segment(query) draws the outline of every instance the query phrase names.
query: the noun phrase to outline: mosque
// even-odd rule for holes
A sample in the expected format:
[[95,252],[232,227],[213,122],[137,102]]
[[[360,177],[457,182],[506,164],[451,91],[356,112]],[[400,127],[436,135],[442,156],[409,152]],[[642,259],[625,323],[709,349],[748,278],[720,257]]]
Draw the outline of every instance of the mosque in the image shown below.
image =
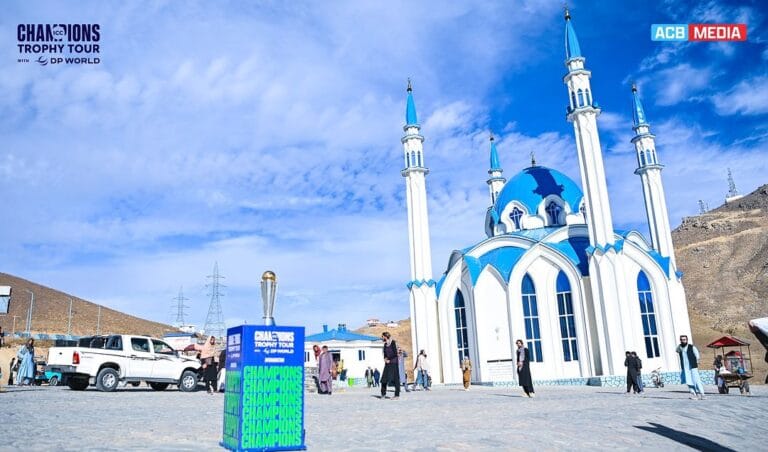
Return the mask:
[[489,192],[490,202],[484,224],[486,237],[474,245],[451,252],[445,274],[433,280],[426,189],[427,166],[410,82],[407,94],[403,176],[406,182],[411,274],[409,293],[414,357],[420,348],[428,351],[434,382],[461,383],[460,361],[466,356],[473,362],[472,381],[489,385],[515,382],[514,341],[521,338],[530,351],[533,379],[557,383],[602,381],[625,374],[625,351],[634,349],[643,360],[645,372],[658,367],[672,371],[680,368],[675,348],[678,336],[691,332],[681,272],[677,270],[661,174],[662,166],[636,87],[632,85],[634,143],[638,169],[650,233],[650,243],[640,232],[614,230],[597,122],[601,110],[590,89],[590,77],[568,11],[565,15],[565,44],[567,73],[563,79],[568,91],[567,120],[573,124],[582,186],[559,171],[532,163],[507,181],[492,137],[490,144]]

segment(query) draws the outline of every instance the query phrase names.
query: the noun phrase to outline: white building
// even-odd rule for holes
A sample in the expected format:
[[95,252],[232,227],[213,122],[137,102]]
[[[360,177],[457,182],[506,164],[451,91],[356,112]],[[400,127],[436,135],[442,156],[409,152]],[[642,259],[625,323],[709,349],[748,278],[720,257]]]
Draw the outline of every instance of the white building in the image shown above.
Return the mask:
[[365,371],[369,366],[373,369],[378,368],[380,372],[383,371],[383,344],[380,338],[348,331],[345,324],[339,324],[337,329],[329,330],[327,325],[323,325],[323,332],[306,336],[304,357],[305,367],[318,367],[313,352],[313,345],[327,346],[335,361],[343,360],[344,369],[347,369],[346,378],[364,379]]
[[414,355],[419,349],[427,349],[435,382],[461,383],[460,362],[465,355],[474,363],[472,381],[488,383],[514,381],[514,340],[523,339],[532,356],[531,370],[535,380],[583,381],[586,377],[625,375],[625,351],[637,351],[646,368],[676,369],[679,365],[675,347],[679,334],[691,334],[684,289],[676,265],[658,155],[636,88],[632,89],[637,168],[651,236],[650,243],[639,232],[614,230],[597,123],[601,111],[591,92],[590,79],[570,18],[566,11],[565,47],[567,72],[563,79],[568,91],[567,120],[573,123],[582,187],[560,172],[534,163],[506,181],[493,137],[490,144],[489,192],[490,202],[484,224],[486,239],[451,253],[447,269],[437,282],[432,277],[425,179],[428,174],[410,81],[408,87],[405,133],[403,139],[410,247],[411,279],[409,287]]

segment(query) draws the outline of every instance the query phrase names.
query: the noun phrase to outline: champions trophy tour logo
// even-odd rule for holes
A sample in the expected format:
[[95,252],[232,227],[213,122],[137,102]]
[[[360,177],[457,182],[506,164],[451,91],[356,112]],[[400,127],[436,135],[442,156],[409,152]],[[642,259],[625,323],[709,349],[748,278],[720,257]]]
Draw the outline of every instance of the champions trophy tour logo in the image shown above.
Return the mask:
[[42,66],[66,64],[100,64],[100,41],[101,37],[99,24],[18,24],[17,29],[17,44],[19,55],[17,62],[22,63],[37,63]]

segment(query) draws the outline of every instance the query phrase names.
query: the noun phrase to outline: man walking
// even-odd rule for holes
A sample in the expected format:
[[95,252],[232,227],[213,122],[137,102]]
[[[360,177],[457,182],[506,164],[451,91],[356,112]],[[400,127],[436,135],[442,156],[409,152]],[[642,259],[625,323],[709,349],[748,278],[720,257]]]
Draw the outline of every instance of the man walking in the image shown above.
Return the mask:
[[641,394],[644,392],[644,388],[642,380],[642,362],[636,352],[632,351],[631,355],[634,360],[635,372],[635,386],[637,390],[637,393]]
[[416,363],[414,370],[417,374],[416,385],[421,384],[423,390],[430,390],[429,385],[428,378],[428,369],[427,356],[425,350],[421,350],[417,358]]
[[400,382],[397,344],[391,337],[390,332],[383,332],[381,338],[384,343],[383,354],[385,364],[381,379],[381,399],[386,398],[386,392],[387,386],[390,382],[394,382],[395,392],[394,400],[399,399],[400,391]]
[[680,343],[676,350],[679,355],[681,364],[681,382],[688,385],[691,394],[690,398],[704,400],[704,388],[698,370],[698,362],[700,358],[700,354],[698,350],[693,344],[688,344],[688,335],[680,335]]

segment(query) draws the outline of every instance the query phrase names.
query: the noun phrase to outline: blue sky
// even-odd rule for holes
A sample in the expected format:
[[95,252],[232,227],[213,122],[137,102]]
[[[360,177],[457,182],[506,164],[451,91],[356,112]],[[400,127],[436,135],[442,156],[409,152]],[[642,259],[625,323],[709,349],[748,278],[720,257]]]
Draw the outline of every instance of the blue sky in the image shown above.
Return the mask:
[[[279,274],[276,321],[317,331],[323,323],[359,326],[370,316],[385,320],[407,318],[408,245],[400,137],[404,120],[406,78],[411,76],[425,147],[435,277],[444,271],[451,250],[482,240],[487,205],[488,132],[493,130],[507,178],[526,166],[533,151],[538,163],[558,169],[580,181],[572,128],[565,119],[564,26],[561,1],[483,2],[224,2],[18,1],[6,3],[0,21],[0,196],[5,214],[0,226],[0,270],[136,315],[171,322],[173,299],[183,285],[191,322],[203,325],[209,301],[205,284],[216,261],[224,277],[223,311],[230,326],[261,321],[259,277],[268,268]],[[657,142],[672,224],[698,211],[698,199],[718,207],[727,191],[726,168],[731,167],[739,190],[745,193],[768,181],[768,55],[766,9],[758,2],[601,2],[571,1],[573,22],[592,77],[593,96],[604,108],[599,123],[616,228],[644,228],[645,215],[632,145],[630,83],[636,80]],[[16,26],[20,23],[100,23],[101,65],[43,66],[17,63]],[[749,40],[741,43],[662,43],[649,40],[652,23],[747,23]]]

